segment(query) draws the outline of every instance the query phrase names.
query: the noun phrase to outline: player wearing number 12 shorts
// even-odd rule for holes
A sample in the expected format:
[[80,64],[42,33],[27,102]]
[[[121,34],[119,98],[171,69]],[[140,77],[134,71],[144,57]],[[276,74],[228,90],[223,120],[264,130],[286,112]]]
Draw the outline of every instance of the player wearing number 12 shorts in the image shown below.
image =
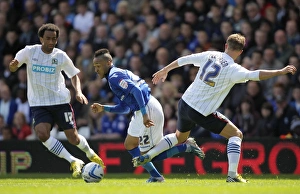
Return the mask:
[[191,129],[198,125],[214,133],[219,134],[228,140],[227,148],[228,164],[228,171],[227,182],[236,182],[247,183],[247,180],[237,173],[241,149],[241,144],[243,136],[242,132],[228,119],[217,110],[233,86],[237,83],[241,83],[250,80],[258,81],[268,79],[273,77],[290,73],[294,74],[297,70],[292,64],[278,70],[262,70],[250,71],[234,62],[242,52],[245,44],[245,37],[239,34],[232,34],[227,39],[224,52],[214,51],[208,51],[181,57],[154,74],[152,80],[155,85],[161,80],[165,81],[170,70],[189,64],[199,67],[198,72],[193,82],[184,93],[178,104],[178,123],[176,132],[165,136],[159,143],[146,154],[133,159],[133,165],[138,166],[150,161],[158,154],[171,147],[185,141],[189,136]]
[[[150,88],[146,82],[138,76],[132,73],[131,71],[114,67],[112,61],[112,57],[107,49],[100,49],[95,52],[93,62],[95,71],[101,79],[106,78],[108,82],[110,89],[119,100],[119,103],[115,105],[104,105],[97,103],[92,104],[91,108],[94,113],[105,111],[122,114],[126,114],[133,111],[133,115],[128,129],[127,136],[124,143],[125,147],[132,156],[136,157],[140,155],[140,153],[145,153],[150,150],[162,139],[163,135],[164,116],[162,107],[156,98],[152,96]],[[177,146],[157,156],[154,160],[161,160],[181,152],[192,152],[203,160],[204,154],[200,148],[196,144],[193,139],[189,139],[186,143]],[[164,178],[157,170],[151,162],[147,162],[143,166],[151,175],[147,182],[163,182]]]

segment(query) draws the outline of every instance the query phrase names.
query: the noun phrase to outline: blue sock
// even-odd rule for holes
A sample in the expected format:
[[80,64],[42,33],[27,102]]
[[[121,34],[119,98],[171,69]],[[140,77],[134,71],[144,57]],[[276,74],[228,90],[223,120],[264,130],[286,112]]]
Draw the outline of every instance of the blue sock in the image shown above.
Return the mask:
[[[145,169],[149,172],[152,177],[161,177],[161,175],[157,170],[153,164],[152,162],[149,162],[143,165],[144,170]],[[140,155],[140,151],[138,147],[135,148],[131,150],[128,150],[128,151],[132,156],[133,157],[141,156]]]
[[152,161],[161,161],[165,159],[173,156],[177,154],[182,152],[186,152],[187,146],[186,144],[181,144],[176,146],[175,146],[161,153],[152,159]]

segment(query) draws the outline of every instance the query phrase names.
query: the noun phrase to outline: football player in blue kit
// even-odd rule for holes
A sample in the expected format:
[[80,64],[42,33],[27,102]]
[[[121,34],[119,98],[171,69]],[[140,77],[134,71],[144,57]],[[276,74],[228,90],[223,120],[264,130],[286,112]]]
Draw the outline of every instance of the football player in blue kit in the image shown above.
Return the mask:
[[[120,101],[117,105],[104,105],[97,103],[93,103],[91,106],[92,111],[96,113],[104,111],[122,114],[127,114],[133,111],[133,115],[128,129],[127,136],[124,143],[124,146],[133,157],[138,157],[141,153],[145,153],[155,146],[163,137],[163,132],[164,116],[162,107],[158,100],[151,95],[151,90],[147,83],[142,79],[128,70],[118,68],[113,66],[112,57],[108,49],[100,49],[95,52],[93,62],[95,72],[99,75],[101,79],[106,78],[110,88],[114,94]],[[193,138],[189,138],[185,143],[176,146],[171,149],[167,150],[154,158],[154,161],[162,160],[182,152],[191,152],[201,159],[205,156],[203,152],[198,146]],[[163,182],[164,178],[157,170],[150,161],[142,166],[149,172],[151,176],[146,182]]]

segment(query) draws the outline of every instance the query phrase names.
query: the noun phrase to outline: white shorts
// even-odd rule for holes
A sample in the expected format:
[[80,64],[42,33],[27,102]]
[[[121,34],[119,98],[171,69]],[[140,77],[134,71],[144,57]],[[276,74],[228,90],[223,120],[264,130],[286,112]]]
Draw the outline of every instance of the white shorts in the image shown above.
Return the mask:
[[139,143],[140,141],[139,147],[141,152],[146,152],[156,145],[163,137],[164,116],[162,107],[158,100],[152,96],[151,96],[146,108],[147,113],[152,121],[153,121],[155,126],[149,127],[151,128],[146,128],[144,124],[143,123],[143,117],[141,111],[135,111],[134,114],[131,119],[130,124],[129,122],[128,134],[134,137],[139,137]]

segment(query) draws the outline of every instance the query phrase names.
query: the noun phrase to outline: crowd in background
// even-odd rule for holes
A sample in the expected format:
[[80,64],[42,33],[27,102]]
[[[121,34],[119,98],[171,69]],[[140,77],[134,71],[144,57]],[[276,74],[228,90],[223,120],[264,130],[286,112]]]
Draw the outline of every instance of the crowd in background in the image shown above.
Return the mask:
[[[223,51],[226,38],[233,33],[242,33],[246,38],[246,44],[243,53],[236,62],[250,70],[265,69],[279,69],[288,64],[292,64],[298,68],[297,74],[283,76],[260,82],[251,81],[234,86],[219,110],[240,128],[245,138],[260,137],[297,138],[300,134],[300,0],[294,0],[134,0],[98,0],[82,1],[68,0],[64,1],[54,0],[45,1],[39,0],[0,0],[0,140],[12,139],[27,140],[36,139],[32,126],[32,118],[27,99],[27,77],[25,65],[15,73],[11,73],[8,68],[10,62],[18,51],[26,45],[40,44],[37,31],[42,24],[52,22],[60,28],[60,36],[58,40],[57,48],[64,50],[73,61],[76,67],[82,70],[79,74],[84,93],[89,101],[89,105],[82,105],[74,99],[74,90],[69,79],[65,81],[71,92],[74,111],[79,132],[89,139],[124,139],[131,115],[118,115],[106,112],[99,114],[92,113],[89,106],[94,102],[114,104],[116,100],[108,87],[105,79],[101,80],[97,77],[92,64],[93,52],[101,48],[108,48],[113,56],[113,64],[117,67],[129,69],[146,80],[152,90],[152,94],[159,100],[163,107],[165,117],[164,134],[175,132],[177,117],[177,103],[182,94],[196,76],[198,69],[192,65],[177,69],[170,73],[167,80],[163,84],[153,85],[151,81],[152,74],[179,57],[194,53],[210,50],[216,50]],[[209,133],[204,128],[191,135],[195,137],[207,137],[220,138],[220,136]],[[58,132],[54,126],[52,133],[59,138],[65,138],[63,134]]]

